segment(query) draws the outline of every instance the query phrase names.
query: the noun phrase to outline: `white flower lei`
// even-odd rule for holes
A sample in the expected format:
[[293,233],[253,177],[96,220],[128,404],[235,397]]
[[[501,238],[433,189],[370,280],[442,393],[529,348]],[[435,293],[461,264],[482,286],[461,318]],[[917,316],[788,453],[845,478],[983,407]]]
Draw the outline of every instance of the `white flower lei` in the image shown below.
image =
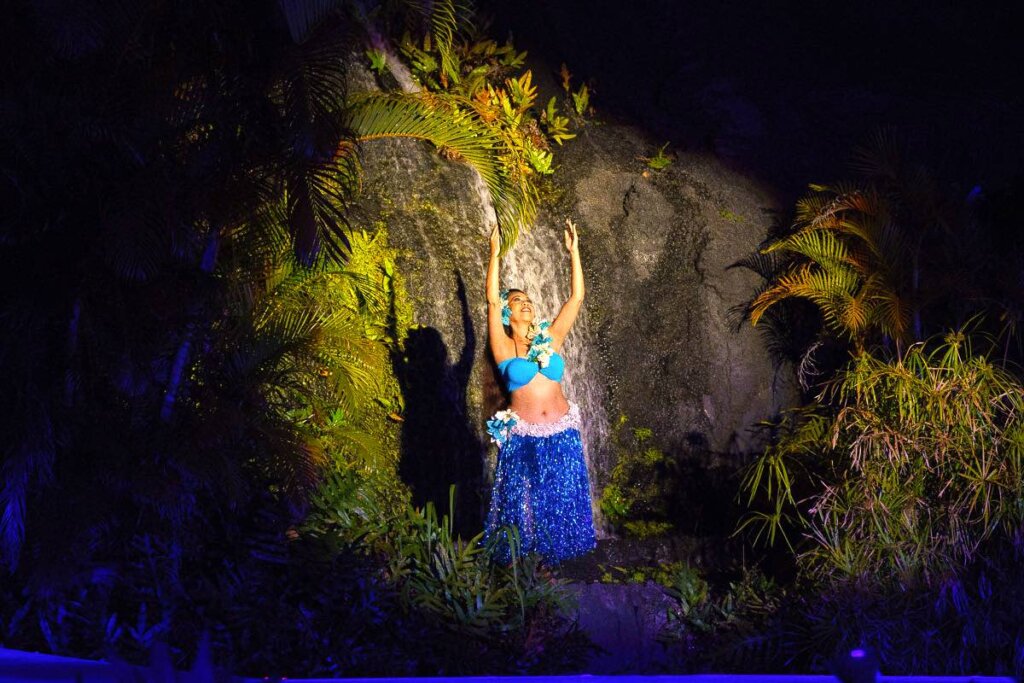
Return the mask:
[[547,331],[550,326],[550,322],[546,320],[542,320],[538,323],[532,323],[528,332],[528,336],[531,337],[531,345],[527,355],[526,359],[533,362],[537,362],[542,368],[548,366],[551,357],[555,352],[553,348],[553,339]]

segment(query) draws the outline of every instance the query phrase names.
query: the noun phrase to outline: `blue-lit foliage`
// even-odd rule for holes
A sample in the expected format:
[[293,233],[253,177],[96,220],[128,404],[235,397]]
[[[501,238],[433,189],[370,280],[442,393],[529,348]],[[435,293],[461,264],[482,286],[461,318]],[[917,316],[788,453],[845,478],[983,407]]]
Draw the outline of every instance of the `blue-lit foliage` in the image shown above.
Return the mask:
[[[430,511],[407,510],[408,491],[396,473],[403,397],[391,366],[413,320],[385,226],[350,226],[346,209],[359,183],[344,69],[358,34],[338,11],[305,15],[296,3],[256,8],[244,3],[104,5],[87,14],[25,3],[12,14],[11,48],[27,65],[12,78],[0,132],[5,176],[17,184],[19,206],[0,217],[11,281],[46,283],[4,300],[2,315],[9,328],[1,344],[12,407],[5,422],[0,499],[0,644],[92,658],[114,655],[141,663],[163,648],[176,666],[188,666],[201,642],[209,642],[215,661],[229,670],[256,675],[328,675],[484,672],[488,666],[555,671],[572,657],[572,647],[548,650],[537,635],[549,628],[552,642],[576,641],[548,606],[553,588],[532,561],[520,561],[508,577],[471,544],[461,543]],[[326,496],[337,481],[323,475],[338,468],[349,470],[381,511],[376,524],[420,539],[445,529],[400,585],[387,570],[389,558],[357,536],[316,536],[303,527],[313,492]],[[456,553],[483,583],[471,583],[462,601],[439,608],[427,598],[434,579],[449,587],[454,577],[432,574],[439,553]],[[452,635],[450,617],[478,599],[478,589],[507,605],[471,643]],[[406,599],[418,580],[420,600]]]

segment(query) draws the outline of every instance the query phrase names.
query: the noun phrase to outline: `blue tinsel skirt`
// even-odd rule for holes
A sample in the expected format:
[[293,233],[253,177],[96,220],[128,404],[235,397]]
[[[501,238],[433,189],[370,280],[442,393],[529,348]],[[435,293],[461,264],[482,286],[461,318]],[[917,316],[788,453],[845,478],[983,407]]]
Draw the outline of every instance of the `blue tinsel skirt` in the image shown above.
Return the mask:
[[519,554],[538,553],[548,564],[555,564],[593,549],[597,545],[593,523],[589,481],[580,432],[579,410],[576,404],[570,402],[570,411],[557,422],[544,424],[517,422],[499,453],[485,537],[497,539],[496,556],[501,561],[509,562],[510,552],[504,527],[515,526],[520,538]]

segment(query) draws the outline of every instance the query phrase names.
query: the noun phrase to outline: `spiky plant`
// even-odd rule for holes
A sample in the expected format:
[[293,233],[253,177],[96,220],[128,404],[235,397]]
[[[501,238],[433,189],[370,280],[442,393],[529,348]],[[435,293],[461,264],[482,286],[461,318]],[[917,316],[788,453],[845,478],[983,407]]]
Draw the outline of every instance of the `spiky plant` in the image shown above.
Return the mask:
[[811,185],[811,193],[798,203],[791,231],[764,249],[785,259],[784,267],[771,275],[748,311],[752,320],[758,320],[781,300],[799,298],[812,302],[825,315],[827,332],[852,344],[858,351],[876,341],[895,340],[897,347],[937,333],[949,326],[957,326],[985,310],[990,324],[1002,319],[1010,329],[1017,313],[1018,263],[1005,255],[1019,251],[1015,243],[1006,244],[1007,228],[994,221],[984,190],[938,173],[941,162],[924,155],[942,145],[937,143],[912,153],[909,139],[888,129],[880,131],[854,152],[852,165],[858,180],[829,186]]
[[[337,543],[357,537],[363,541],[361,548],[381,558],[387,580],[396,587],[403,603],[435,624],[456,635],[463,648],[479,648],[483,643],[499,644],[508,657],[522,657],[530,647],[531,631],[563,621],[558,612],[564,609],[568,597],[562,580],[555,579],[535,555],[524,556],[519,553],[518,531],[510,528],[507,536],[512,555],[510,564],[493,562],[493,540],[485,544],[482,533],[465,540],[454,531],[454,486],[449,489],[449,513],[440,515],[432,502],[421,508],[409,506],[397,513],[387,514],[364,488],[351,482],[352,471],[342,471],[329,476],[335,483],[315,499],[315,507],[302,532]],[[453,670],[473,671],[477,665],[468,662],[452,666]]]
[[447,87],[449,80],[457,84],[461,77],[459,56],[455,48],[460,35],[472,29],[471,19],[474,13],[472,3],[462,0],[406,0],[406,6],[412,10],[413,14],[418,16],[429,26],[429,34],[440,57],[440,76],[443,86]]
[[786,434],[755,463],[744,483],[752,501],[768,501],[768,510],[753,518],[769,536],[784,527],[786,517],[800,520],[807,539],[801,561],[808,573],[821,577],[859,577],[890,585],[937,585],[961,574],[977,560],[980,547],[995,537],[1018,548],[1024,535],[1024,389],[1018,379],[972,347],[972,340],[963,330],[947,334],[942,343],[916,343],[895,359],[881,360],[868,353],[856,357],[822,395],[820,405],[804,412]]

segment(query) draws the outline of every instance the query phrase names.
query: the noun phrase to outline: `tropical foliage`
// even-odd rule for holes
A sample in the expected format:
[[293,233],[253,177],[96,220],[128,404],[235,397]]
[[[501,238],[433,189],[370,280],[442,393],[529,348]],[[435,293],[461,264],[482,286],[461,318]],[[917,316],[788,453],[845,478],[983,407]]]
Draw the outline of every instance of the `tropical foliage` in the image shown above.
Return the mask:
[[[823,393],[819,406],[793,415],[794,426],[753,465],[744,483],[752,503],[766,502],[769,508],[754,518],[769,542],[791,522],[805,528],[809,542],[801,559],[812,575],[882,580],[907,587],[922,583],[935,586],[958,575],[978,560],[978,553],[994,536],[1015,545],[1022,538],[1024,474],[1022,467],[1024,390],[1019,380],[971,348],[970,339],[960,332],[948,335],[941,344],[914,344],[903,355],[886,363],[866,353],[856,358]],[[812,491],[805,499],[794,493]]]
[[[115,652],[137,662],[165,643],[176,665],[188,665],[206,630],[218,663],[256,675],[442,672],[466,667],[454,645],[433,649],[449,630],[447,618],[481,600],[522,618],[501,634],[504,643],[534,633],[509,666],[556,667],[562,652],[544,653],[544,622],[557,639],[565,628],[550,612],[547,579],[523,563],[511,579],[494,577],[479,550],[452,537],[430,511],[407,512],[408,491],[396,474],[403,399],[391,367],[413,319],[384,225],[350,225],[348,208],[361,183],[356,144],[382,134],[416,134],[492,173],[489,178],[501,220],[520,225],[533,209],[501,160],[509,139],[429,93],[407,96],[408,108],[388,109],[398,94],[379,94],[377,114],[346,90],[346,65],[359,34],[334,3],[281,3],[281,7],[193,3],[173,7],[147,2],[72,11],[63,5],[17,4],[7,47],[26,65],[5,81],[8,98],[0,116],[0,168],[14,203],[1,219],[6,268],[0,312],[10,331],[1,344],[11,409],[4,424],[0,493],[0,639],[6,646],[91,657]],[[355,537],[330,542],[301,530],[314,495],[330,495],[338,480],[324,476],[340,467],[352,472],[386,521],[434,544],[414,563],[418,577],[450,559],[477,576],[455,602],[438,610],[427,600],[408,602]],[[463,568],[418,592],[464,579]],[[495,147],[474,146],[476,132]]]
[[[77,537],[90,546],[89,529],[126,502],[149,508],[162,520],[184,525],[212,495],[231,505],[265,484],[242,475],[243,470],[280,473],[289,494],[307,485],[318,454],[260,393],[277,376],[293,378],[298,360],[290,351],[333,321],[312,315],[268,322],[257,316],[265,307],[267,271],[289,250],[300,264],[312,265],[320,251],[337,260],[351,248],[337,184],[351,172],[333,153],[342,132],[336,110],[342,103],[344,32],[336,21],[300,46],[279,35],[276,16],[239,6],[194,4],[169,17],[161,4],[106,5],[89,14],[27,4],[19,9],[13,47],[27,67],[12,74],[2,129],[4,174],[18,187],[19,207],[2,218],[9,283],[47,280],[47,288],[4,287],[3,313],[13,331],[3,341],[13,408],[4,436],[3,551],[7,565],[15,568],[28,527],[43,545],[58,532],[74,550]],[[67,528],[44,523],[55,501],[75,523]],[[231,348],[219,342],[233,336],[246,344]],[[89,502],[97,489],[108,492],[103,501]],[[233,394],[210,400],[221,388]],[[58,475],[64,491],[51,486]],[[91,514],[71,513],[79,505]]]
[[750,510],[739,527],[769,545],[783,538],[796,555],[798,574],[793,599],[739,643],[743,651],[753,647],[801,668],[827,668],[832,656],[866,644],[876,649],[886,670],[927,674],[984,672],[1021,675],[1018,653],[1022,588],[1017,567],[1024,535],[1024,475],[1022,471],[1024,384],[996,360],[999,350],[987,336],[960,331],[916,344],[887,360],[867,352],[854,357],[820,392],[815,402],[791,412],[776,426],[773,444],[749,467],[741,488]]
[[[508,43],[501,45],[479,34],[467,20],[466,9],[451,2],[433,3],[433,13],[442,12],[442,19],[430,21],[429,29],[405,33],[400,45],[401,53],[409,60],[412,74],[426,91],[420,94],[392,93],[386,97],[369,96],[356,103],[350,127],[367,140],[382,134],[414,137],[431,140],[445,157],[469,163],[480,173],[494,201],[505,249],[513,243],[520,229],[531,224],[537,210],[539,178],[554,172],[551,142],[560,145],[577,134],[570,132],[570,119],[559,112],[557,97],[550,98],[542,110],[537,105],[538,89],[529,70],[519,72],[527,55]],[[443,126],[442,134],[432,137],[426,134]]]
[[599,504],[606,520],[616,528],[632,536],[643,537],[665,534],[673,529],[671,500],[680,487],[679,463],[653,444],[653,433],[649,428],[639,427],[627,428],[628,418],[620,414],[612,435],[617,457],[609,482],[603,489]]
[[349,470],[339,470],[330,477],[331,483],[315,500],[314,509],[301,532],[341,548],[355,542],[381,565],[381,577],[391,585],[405,609],[421,615],[433,624],[456,636],[449,644],[434,643],[439,651],[452,646],[450,671],[533,671],[569,665],[585,655],[588,645],[564,616],[569,597],[562,584],[540,565],[537,556],[522,556],[517,552],[516,533],[512,529],[512,562],[506,566],[491,561],[492,546],[484,543],[482,532],[466,541],[453,532],[455,490],[450,489],[449,513],[439,518],[433,502],[420,509],[410,506],[396,514],[381,509],[372,492]]
[[657,171],[663,170],[673,163],[674,159],[674,154],[664,154],[669,144],[667,142],[658,148],[654,156],[650,157],[643,157],[642,159],[646,164],[650,168]]
[[763,253],[783,253],[791,257],[792,263],[751,303],[750,321],[755,325],[769,308],[788,297],[807,298],[819,307],[831,334],[851,340],[860,351],[874,332],[904,342],[910,335],[910,301],[909,274],[903,267],[907,260],[905,237],[892,215],[887,201],[871,187],[840,186],[835,188],[811,185],[812,194],[798,201],[793,233],[769,245]]
[[[401,137],[428,140],[437,146],[447,158],[467,162],[479,173],[491,195],[502,232],[511,245],[519,231],[531,223],[537,211],[537,190],[530,176],[534,171],[529,165],[529,149],[521,145],[507,144],[496,127],[488,125],[470,101],[453,96],[425,93],[419,94],[368,94],[354,100],[346,115],[346,125],[357,134],[359,142],[382,138]],[[501,156],[495,152],[503,149],[507,150]]]
[[[977,185],[968,192],[912,159],[906,143],[885,131],[854,156],[858,182],[811,186],[811,193],[798,202],[791,229],[768,243],[761,253],[741,263],[767,279],[746,311],[752,322],[770,327],[772,350],[795,365],[809,402],[762,426],[770,432],[770,446],[747,468],[739,495],[749,509],[737,527],[748,539],[771,546],[784,542],[796,564],[795,599],[780,609],[756,638],[789,662],[825,669],[833,655],[866,645],[874,646],[887,670],[929,673],[1021,673],[1017,644],[1022,634],[1012,615],[1019,611],[1020,580],[1009,568],[1019,561],[1024,524],[1021,414],[1024,386],[1010,356],[1017,329],[1012,279],[1019,276],[1019,260],[1000,256],[1008,218],[989,205]],[[816,336],[806,334],[809,310],[825,323]]]
[[[826,336],[841,340],[859,352],[875,344],[901,347],[939,333],[948,326],[960,326],[983,310],[991,313],[982,323],[993,334],[1005,334],[1006,349],[1018,332],[1017,280],[1018,260],[1006,258],[1008,219],[986,208],[980,186],[969,187],[944,177],[924,163],[912,162],[909,144],[891,131],[882,131],[854,154],[854,167],[859,175],[857,181],[810,186],[810,193],[798,201],[790,228],[767,244],[759,255],[739,262],[767,279],[745,312],[755,325],[767,321],[770,328],[793,328],[792,309],[782,305],[798,299],[812,303],[822,317],[827,333],[811,343],[816,349]],[[778,315],[786,322],[769,320]]]

